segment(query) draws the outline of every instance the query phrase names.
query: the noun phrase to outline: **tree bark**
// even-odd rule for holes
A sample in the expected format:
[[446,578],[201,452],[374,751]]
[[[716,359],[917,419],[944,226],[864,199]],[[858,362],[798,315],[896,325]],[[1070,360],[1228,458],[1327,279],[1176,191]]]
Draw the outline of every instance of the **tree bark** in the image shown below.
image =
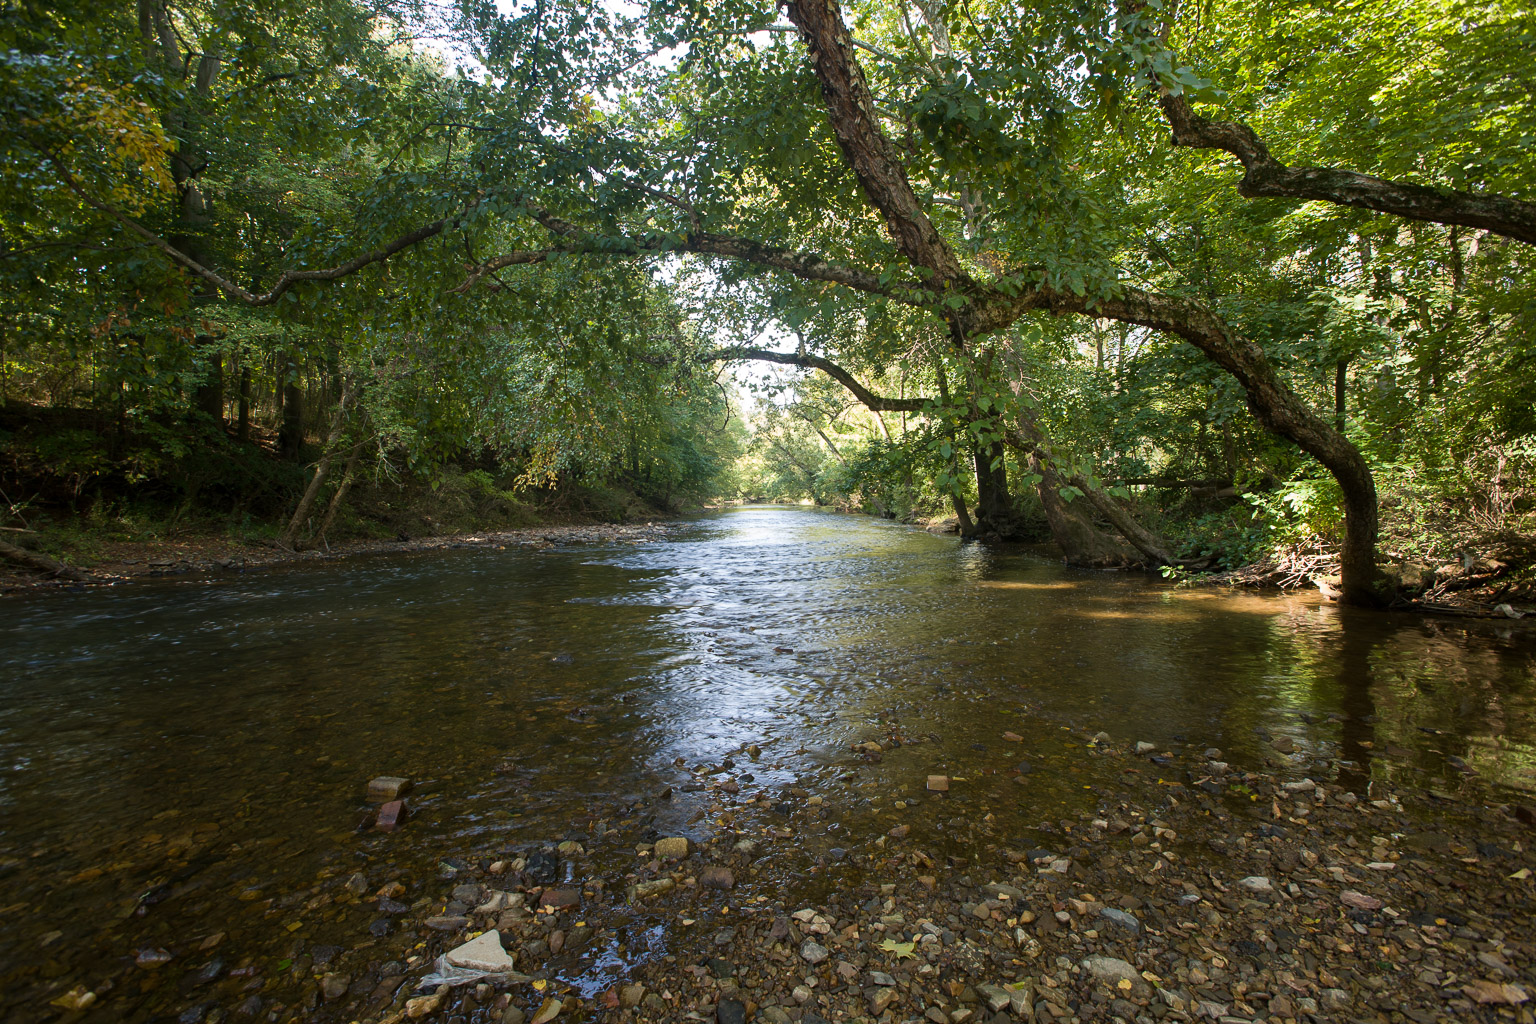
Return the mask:
[[346,428],[352,399],[351,384],[345,384],[339,401],[335,422],[327,438],[311,479],[293,515],[278,542],[280,546],[292,550],[299,531],[307,517],[329,473],[335,449]]
[[250,438],[251,416],[250,400],[251,396],[251,374],[248,366],[242,366],[239,375],[239,389],[237,419],[237,438],[242,442],[248,442]]
[[284,370],[281,388],[282,400],[282,415],[278,438],[279,453],[285,460],[297,462],[302,456],[304,440],[304,394],[302,384],[300,363],[286,355],[283,359]]
[[1160,89],[1159,101],[1172,130],[1175,146],[1224,151],[1239,159],[1245,172],[1237,187],[1240,195],[1251,198],[1263,197],[1318,201],[1396,215],[1413,220],[1482,229],[1529,244],[1536,244],[1536,205],[1495,194],[1480,194],[1432,188],[1330,167],[1289,167],[1274,158],[1264,140],[1243,122],[1211,121],[1195,113],[1187,97]]
[[314,536],[312,543],[317,544],[324,543],[328,544],[327,538],[328,532],[334,521],[354,480],[356,468],[366,441],[360,441],[351,449],[342,478],[331,498],[321,523]]
[[32,551],[0,540],[0,557],[21,565],[59,577],[73,581],[83,581],[88,577],[66,564],[41,553]]

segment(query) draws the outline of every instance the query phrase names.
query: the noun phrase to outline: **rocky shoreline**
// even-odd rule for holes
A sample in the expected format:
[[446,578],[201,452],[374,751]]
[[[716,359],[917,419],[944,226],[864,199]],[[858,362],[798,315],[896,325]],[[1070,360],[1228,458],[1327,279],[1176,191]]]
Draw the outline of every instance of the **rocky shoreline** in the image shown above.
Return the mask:
[[[1014,1021],[1413,1022],[1530,1021],[1536,977],[1536,893],[1530,849],[1536,816],[1530,807],[1348,781],[1352,766],[1281,748],[1255,772],[1225,764],[1217,750],[1164,750],[1098,735],[1079,737],[1097,802],[1040,828],[1055,839],[1047,849],[1017,845],[986,816],[942,824],[931,816],[845,839],[846,846],[811,855],[798,838],[841,797],[793,786],[753,789],[754,753],[691,769],[707,806],[687,835],[658,836],[635,820],[603,821],[540,844],[445,851],[434,879],[394,878],[386,863],[326,882],[337,899],[373,920],[371,941],[297,959],[281,989],[299,994],[291,1005],[260,983],[227,1007],[205,1004],[182,1015],[183,1024],[229,1019],[542,1024],[559,1021],[1007,1024]],[[441,980],[447,956],[478,937],[472,952],[506,951],[484,976]],[[904,807],[938,811],[973,781],[943,778]],[[851,766],[879,759],[884,743],[869,739],[847,753]],[[409,826],[388,841],[409,842]]]

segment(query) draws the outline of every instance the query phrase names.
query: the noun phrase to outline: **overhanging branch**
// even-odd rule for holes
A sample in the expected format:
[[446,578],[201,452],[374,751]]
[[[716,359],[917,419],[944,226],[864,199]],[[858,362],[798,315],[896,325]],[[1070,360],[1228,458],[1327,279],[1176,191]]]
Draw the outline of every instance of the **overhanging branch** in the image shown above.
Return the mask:
[[820,370],[839,382],[856,398],[869,409],[876,412],[923,412],[931,400],[924,398],[890,398],[876,395],[863,385],[847,370],[825,358],[811,354],[787,353],[751,348],[727,348],[705,354],[699,361],[712,362],[743,360],[760,361]]

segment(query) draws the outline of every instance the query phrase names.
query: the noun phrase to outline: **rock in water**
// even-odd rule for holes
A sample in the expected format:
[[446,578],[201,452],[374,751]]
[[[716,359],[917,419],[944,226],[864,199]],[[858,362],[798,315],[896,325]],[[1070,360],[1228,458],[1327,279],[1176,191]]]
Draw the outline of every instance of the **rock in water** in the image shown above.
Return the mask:
[[721,999],[717,1005],[716,1014],[717,1024],[745,1024],[746,1018],[746,1007],[741,1001],[734,999]]
[[690,843],[686,837],[669,837],[657,841],[654,847],[654,853],[659,858],[667,860],[678,860],[686,858],[690,851]]
[[368,785],[367,794],[369,800],[375,802],[383,802],[397,800],[408,792],[412,785],[410,779],[402,777],[382,776],[371,780]]
[[1270,879],[1264,876],[1248,876],[1238,881],[1237,885],[1244,890],[1255,893],[1269,893],[1273,891],[1273,885]]
[[950,779],[948,776],[936,775],[931,775],[927,777],[927,783],[926,787],[929,791],[936,792],[947,792],[950,787]]
[[448,963],[453,966],[492,973],[504,973],[513,970],[515,965],[513,957],[506,952],[502,945],[499,932],[490,930],[452,950],[447,955]]
[[699,885],[704,887],[729,890],[734,887],[734,875],[730,868],[720,865],[711,865],[701,871],[698,880]]
[[405,820],[407,816],[407,809],[404,800],[396,799],[385,803],[380,807],[375,823],[375,829],[386,832],[391,832],[397,829]]

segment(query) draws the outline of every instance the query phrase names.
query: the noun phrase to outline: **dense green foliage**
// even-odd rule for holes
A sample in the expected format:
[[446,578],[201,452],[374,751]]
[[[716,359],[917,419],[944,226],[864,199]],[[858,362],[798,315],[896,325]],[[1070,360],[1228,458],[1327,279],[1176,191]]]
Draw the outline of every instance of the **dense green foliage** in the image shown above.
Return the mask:
[[[140,0],[136,10],[12,3],[0,19],[1,398],[11,404],[9,483],[66,504],[158,488],[175,501],[219,499],[229,509],[281,514],[308,478],[298,467],[362,452],[370,479],[429,481],[476,466],[508,492],[578,483],[625,486],[664,506],[717,494],[843,504],[905,519],[951,515],[977,535],[1054,538],[1074,559],[1235,566],[1288,552],[1327,555],[1346,535],[1376,547],[1375,494],[1381,497],[1386,561],[1432,563],[1506,548],[1530,528],[1536,460],[1536,350],[1527,227],[1533,168],[1536,16],[1508,1],[1332,5],[1251,3],[1076,5],[793,3],[787,27],[769,2],[659,0],[631,16],[576,2],[363,5],[347,0],[247,7]],[[870,392],[856,396],[825,375],[778,378],[743,416],[717,380],[720,362],[761,357],[753,346],[789,337],[802,367],[828,358]],[[1326,195],[1237,182],[1249,136],[1280,164],[1356,172]],[[468,70],[452,70],[418,39],[446,40]],[[1348,190],[1406,187],[1401,209]],[[1457,212],[1491,196],[1513,220]]]

